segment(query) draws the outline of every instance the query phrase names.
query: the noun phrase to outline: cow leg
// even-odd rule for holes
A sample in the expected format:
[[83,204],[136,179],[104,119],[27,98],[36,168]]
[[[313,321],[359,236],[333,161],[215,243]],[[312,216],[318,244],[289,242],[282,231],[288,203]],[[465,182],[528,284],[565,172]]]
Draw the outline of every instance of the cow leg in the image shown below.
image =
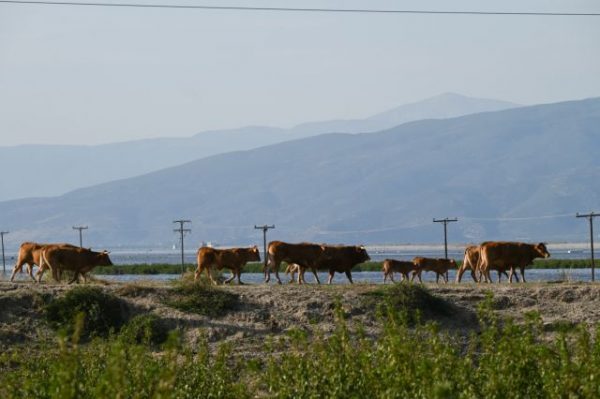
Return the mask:
[[519,283],[519,278],[517,273],[516,273],[514,268],[511,268],[511,272],[512,272],[514,277],[517,283],[518,281]]
[[471,275],[474,282],[479,282],[479,280],[474,269],[471,269]]
[[235,270],[237,269],[232,268],[231,270],[231,274],[230,278],[226,279],[225,282],[227,284],[228,284],[234,279],[236,275]]
[[328,280],[327,284],[332,284],[332,282],[334,275],[335,272],[330,270],[328,273]]
[[520,267],[520,270],[523,284],[524,283],[526,283],[525,276],[525,267]]
[[[15,276],[17,272],[22,271],[22,269],[23,263],[17,263],[13,268],[13,270],[10,279],[11,283],[13,281]],[[35,279],[34,280],[35,282]]]
[[353,282],[352,275],[350,270],[346,270],[345,273],[347,277],[351,284],[353,284]]
[[310,269],[312,270],[313,275],[314,275],[316,280],[319,285],[321,284],[318,276],[317,271],[315,268]]
[[197,281],[201,275],[202,270],[199,265],[194,274],[194,281]]
[[290,274],[291,278],[289,282],[289,284],[293,283],[296,277],[296,274],[298,271],[295,266],[291,269]]
[[462,276],[466,270],[467,266],[466,263],[463,263],[461,267],[458,269],[455,281],[457,282],[455,283],[460,283]]
[[384,274],[384,278],[383,283],[385,284],[387,281],[388,275],[385,271]]
[[239,285],[244,285],[244,284],[241,280],[241,269],[237,271],[237,280]]
[[71,283],[76,282],[78,283],[79,272],[75,271],[74,274],[73,278],[67,283],[69,284],[73,284]]
[[27,264],[28,266],[28,273],[30,277],[34,282],[35,280],[35,278],[33,274],[33,266],[35,265],[31,264]]
[[213,279],[212,272],[211,270],[213,265],[212,264],[208,264],[205,269],[207,274],[209,278],[209,279],[213,285],[218,285],[218,283]]

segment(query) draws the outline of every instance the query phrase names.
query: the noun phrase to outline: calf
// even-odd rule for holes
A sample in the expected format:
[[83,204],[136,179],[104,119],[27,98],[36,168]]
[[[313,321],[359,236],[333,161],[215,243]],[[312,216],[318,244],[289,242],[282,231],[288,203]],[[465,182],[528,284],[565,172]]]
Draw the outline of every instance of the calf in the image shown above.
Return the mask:
[[439,278],[441,274],[446,284],[448,281],[448,270],[451,268],[456,268],[457,266],[456,262],[451,259],[437,259],[420,257],[416,257],[412,260],[415,265],[415,269],[412,276],[411,281],[413,281],[416,275],[421,283],[422,282],[421,275],[423,271],[434,271],[436,274],[436,283],[439,283]]
[[392,282],[394,282],[393,272],[400,273],[402,277],[402,281],[409,280],[409,273],[415,270],[415,264],[411,261],[400,261],[392,259],[385,259],[382,264],[382,268],[384,275],[384,282],[385,284],[389,276]]
[[201,247],[197,252],[197,262],[198,266],[193,279],[197,280],[205,269],[211,282],[216,285],[216,281],[212,278],[211,268],[215,268],[218,270],[225,268],[231,269],[231,277],[224,281],[229,284],[236,276],[239,285],[243,284],[240,277],[243,266],[250,261],[260,262],[260,254],[256,245],[250,248],[217,249],[209,247]]

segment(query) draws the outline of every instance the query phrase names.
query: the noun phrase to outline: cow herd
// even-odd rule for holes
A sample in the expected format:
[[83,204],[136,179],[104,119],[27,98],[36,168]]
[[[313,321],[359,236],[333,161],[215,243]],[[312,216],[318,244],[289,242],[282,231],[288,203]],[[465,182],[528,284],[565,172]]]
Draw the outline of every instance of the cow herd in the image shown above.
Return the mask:
[[[394,273],[400,273],[404,282],[412,272],[411,282],[417,277],[420,283],[422,271],[436,272],[436,283],[441,278],[448,283],[448,269],[457,269],[456,282],[460,282],[465,271],[470,270],[473,280],[477,282],[491,282],[490,270],[497,270],[500,282],[501,275],[505,274],[511,283],[514,276],[518,280],[515,270],[520,271],[522,281],[525,282],[525,267],[532,264],[534,259],[550,257],[545,244],[530,244],[515,242],[485,242],[477,246],[466,247],[463,264],[459,268],[454,260],[416,257],[411,261],[401,261],[387,258],[383,263],[384,284],[389,279],[394,282]],[[289,264],[286,273],[291,273],[292,282],[297,274],[297,284],[305,283],[304,275],[308,269],[314,274],[316,281],[320,283],[317,271],[327,271],[330,285],[335,273],[345,273],[349,281],[353,283],[351,270],[357,265],[371,260],[364,246],[331,245],[311,243],[288,243],[280,241],[273,241],[268,244],[267,255],[267,262],[264,272],[265,282],[269,282],[273,271],[278,283],[282,283],[278,272],[282,262]],[[58,281],[63,271],[69,271],[73,273],[72,283],[82,278],[86,281],[86,274],[96,266],[112,265],[108,251],[97,252],[67,244],[40,244],[26,241],[20,247],[17,262],[14,266],[10,280],[27,264],[28,273],[34,281],[40,282],[43,274],[47,270],[51,270],[53,277]],[[195,274],[195,281],[205,272],[212,283],[216,284],[211,271],[215,270],[230,269],[232,274],[225,282],[229,284],[235,277],[241,285],[241,273],[246,262],[260,262],[260,254],[257,246],[249,248],[216,249],[211,247],[201,247],[197,252],[197,268]],[[38,270],[34,278],[33,265],[38,265]]]

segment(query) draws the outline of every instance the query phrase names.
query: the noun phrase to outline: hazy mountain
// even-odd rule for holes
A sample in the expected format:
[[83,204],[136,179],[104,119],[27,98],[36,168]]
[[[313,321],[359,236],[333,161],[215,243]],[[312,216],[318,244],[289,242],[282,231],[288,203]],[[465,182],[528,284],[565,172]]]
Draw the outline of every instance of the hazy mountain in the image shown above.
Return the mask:
[[383,132],[368,134],[329,134],[282,143],[252,150],[218,155],[142,176],[78,190],[56,198],[20,200],[0,203],[0,225],[11,230],[11,240],[63,241],[73,238],[71,224],[88,223],[87,241],[110,246],[137,244],[169,245],[174,242],[172,220],[181,217],[194,220],[189,245],[195,246],[202,240],[229,243],[260,242],[260,232],[252,228],[255,223],[274,223],[277,228],[269,233],[271,238],[336,242],[429,242],[442,240],[442,227],[431,222],[434,217],[458,217],[460,222],[450,225],[450,241],[460,242],[490,239],[518,239],[534,241],[587,240],[587,225],[574,217],[575,212],[600,208],[600,161],[597,152],[600,147],[600,98],[528,107],[441,120],[428,120],[408,123]]
[[344,120],[335,120],[302,124],[291,130],[295,131],[320,133],[337,132],[350,133],[375,132],[391,128],[408,122],[427,119],[443,119],[483,112],[495,111],[518,107],[519,105],[509,102],[487,99],[469,97],[454,93],[445,93],[440,95],[421,101],[400,106],[364,119]]
[[123,178],[131,177],[198,159],[203,157],[226,152],[250,149],[289,140],[322,133],[374,131],[395,126],[407,121],[428,118],[443,118],[479,112],[497,110],[515,106],[515,104],[491,100],[470,98],[454,94],[446,94],[402,107],[362,120],[321,122],[302,125],[288,130],[269,127],[247,127],[235,129],[204,132],[188,138],[162,138],[93,146],[72,146],[28,145],[12,147],[0,147],[0,170],[7,171],[0,181],[0,201],[33,196],[40,197],[59,195],[71,190]]

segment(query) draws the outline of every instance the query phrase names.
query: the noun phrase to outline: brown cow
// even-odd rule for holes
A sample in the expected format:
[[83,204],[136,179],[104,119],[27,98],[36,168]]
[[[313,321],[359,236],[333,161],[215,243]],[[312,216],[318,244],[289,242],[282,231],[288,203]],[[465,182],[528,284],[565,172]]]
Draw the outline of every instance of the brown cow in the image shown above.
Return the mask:
[[518,242],[485,242],[480,247],[480,255],[478,265],[478,269],[482,272],[485,282],[491,282],[491,278],[489,273],[490,269],[502,270],[506,270],[510,269],[509,282],[512,282],[515,268],[519,268],[523,282],[526,282],[524,273],[525,267],[532,264],[534,259],[539,258],[548,258],[550,255],[544,243],[534,244],[530,244]]
[[290,275],[291,279],[290,279],[289,283],[293,283],[293,282],[296,277],[296,273],[300,272],[300,266],[297,264],[292,263],[287,265],[285,272],[286,275]]
[[[481,282],[481,272],[478,268],[480,246],[472,245],[474,246],[468,246],[465,250],[463,263],[457,272],[456,281],[458,284],[461,280],[464,273],[467,269],[470,269],[472,278],[476,282]],[[506,270],[497,270],[499,283],[503,273],[508,280],[510,275],[506,273]],[[514,277],[518,280],[516,273]],[[487,243],[483,242],[482,245]],[[512,266],[510,269],[513,270]]]
[[20,245],[17,261],[13,269],[10,279],[11,283],[14,279],[16,273],[22,270],[23,265],[27,265],[27,270],[29,275],[33,281],[36,281],[33,275],[33,265],[40,266],[40,257],[43,249],[51,246],[66,247],[77,248],[70,244],[63,243],[59,244],[45,244],[30,242],[25,242]]
[[422,282],[421,275],[423,271],[434,271],[436,274],[436,283],[439,283],[439,278],[441,274],[446,284],[448,281],[448,270],[451,268],[456,268],[457,266],[456,262],[452,259],[437,259],[420,257],[416,257],[412,260],[415,266],[411,280],[413,282],[416,275],[421,283]]
[[402,277],[402,281],[409,280],[409,273],[415,270],[415,264],[411,261],[400,261],[392,259],[385,259],[382,264],[382,268],[384,275],[384,282],[385,284],[389,276],[392,282],[394,282],[393,272],[400,273]]
[[[335,272],[341,273],[345,273],[351,284],[353,283],[351,272],[351,269],[358,264],[368,261],[370,258],[364,246],[345,246],[341,245],[337,246],[322,245],[323,251],[315,265],[315,269],[318,270],[328,270],[329,275],[328,280],[328,284],[331,284]],[[305,265],[299,262],[300,269],[300,273],[303,277]],[[312,271],[316,276],[316,271]]]
[[40,282],[44,271],[49,267],[52,271],[54,278],[58,280],[57,276],[61,271],[66,270],[74,272],[74,275],[69,284],[77,281],[80,274],[86,282],[86,274],[96,266],[109,266],[113,265],[108,255],[109,251],[96,252],[89,249],[76,247],[70,247],[48,246],[43,249],[40,260],[41,264],[37,273],[38,277],[38,282]]
[[213,285],[218,283],[212,278],[211,268],[214,267],[218,270],[222,270],[223,268],[227,268],[231,270],[231,277],[224,282],[229,284],[236,276],[239,285],[243,284],[240,279],[241,271],[244,265],[250,261],[260,261],[260,255],[257,245],[250,248],[217,249],[210,247],[201,247],[197,252],[197,261],[198,265],[194,279],[197,280],[200,276],[204,269]]
[[303,279],[303,271],[308,268],[312,270],[318,282],[319,281],[316,272],[316,263],[323,253],[324,249],[321,245],[309,243],[299,243],[295,244],[278,241],[273,241],[269,243],[267,252],[268,260],[267,266],[265,269],[265,282],[270,282],[270,271],[273,270],[279,284],[281,284],[281,280],[278,273],[281,262],[285,262],[289,264],[295,263],[299,265],[301,271],[298,275],[298,284],[302,283]]

